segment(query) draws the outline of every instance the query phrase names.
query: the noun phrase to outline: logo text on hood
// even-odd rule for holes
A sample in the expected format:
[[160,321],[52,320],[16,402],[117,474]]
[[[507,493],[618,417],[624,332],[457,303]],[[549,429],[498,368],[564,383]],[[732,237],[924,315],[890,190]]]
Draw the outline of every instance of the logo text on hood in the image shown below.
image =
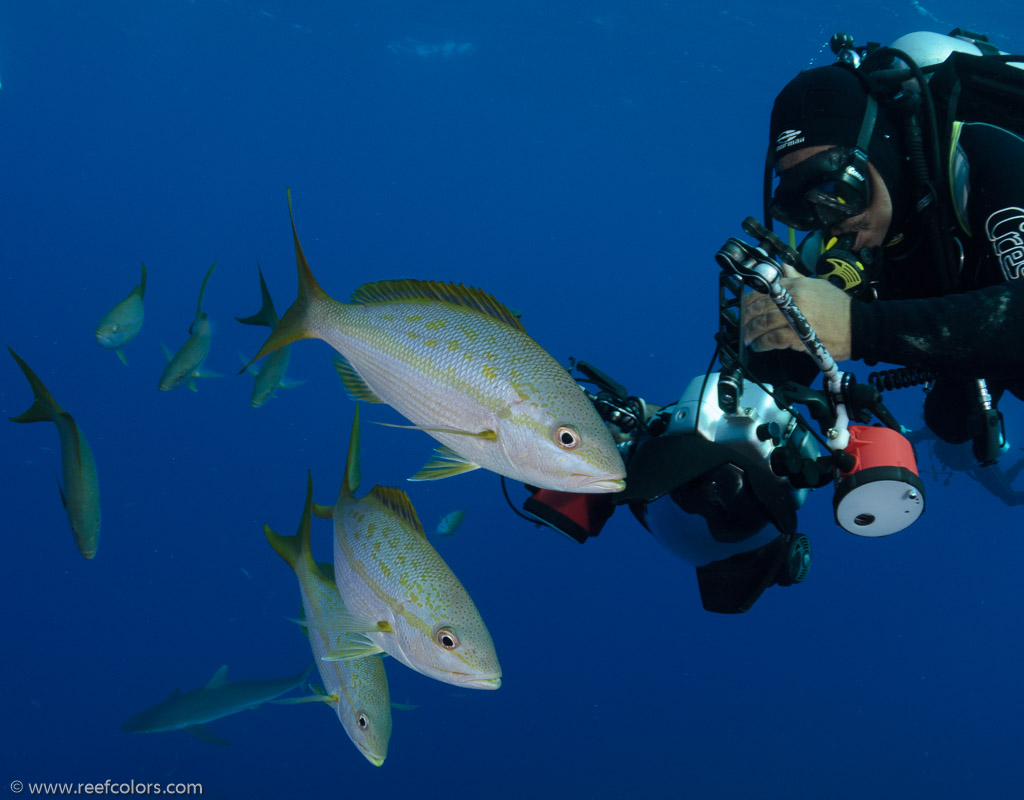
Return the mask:
[[805,141],[802,130],[789,129],[779,134],[776,141],[776,152],[801,143]]

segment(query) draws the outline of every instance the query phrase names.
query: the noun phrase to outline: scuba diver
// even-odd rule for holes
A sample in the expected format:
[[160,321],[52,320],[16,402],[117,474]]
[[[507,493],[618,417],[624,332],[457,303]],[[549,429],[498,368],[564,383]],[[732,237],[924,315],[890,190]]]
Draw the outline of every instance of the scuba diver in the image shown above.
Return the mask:
[[[732,239],[718,252],[720,328],[716,338],[721,369],[693,379],[678,401],[663,408],[651,406],[584,361],[573,364],[595,388],[587,392],[617,437],[627,470],[627,488],[618,495],[570,495],[532,488],[523,506],[528,517],[581,541],[596,535],[618,505],[625,504],[662,545],[695,566],[703,608],[717,613],[745,613],[769,586],[799,583],[810,569],[810,542],[796,530],[796,513],[810,490],[834,481],[836,522],[849,531],[874,537],[899,530],[923,512],[924,493],[909,440],[881,402],[881,390],[927,383],[925,423],[944,443],[972,442],[974,458],[989,470],[1007,446],[997,402],[1006,389],[1024,399],[1024,356],[1013,349],[1024,327],[1024,172],[1024,73],[976,34],[956,30],[949,35],[909,34],[890,47],[856,47],[845,33],[832,38],[838,63],[802,72],[786,85],[773,103],[765,178],[765,215],[807,236],[795,249],[752,219],[743,224],[757,247]],[[849,374],[837,373],[833,359],[899,365],[858,386]],[[867,423],[873,415],[882,423],[845,438],[846,423]],[[793,407],[804,403],[826,438],[820,437]],[[826,373],[825,392],[809,389],[818,372]],[[777,264],[779,276],[769,285],[758,277]]]
[[[896,386],[931,380],[925,403],[925,423],[945,442],[975,441],[979,461],[994,461],[1005,444],[997,441],[995,406],[1005,389],[1024,399],[1024,356],[1013,345],[1024,333],[1024,282],[1018,282],[1024,268],[1024,138],[990,119],[1023,130],[1024,72],[997,55],[979,55],[992,49],[984,38],[956,30],[948,37],[925,33],[907,35],[889,48],[866,49],[863,57],[841,33],[832,39],[840,62],[800,73],[777,96],[771,114],[768,161],[779,178],[772,194],[770,172],[766,169],[767,214],[794,230],[812,231],[799,248],[803,261],[784,283],[807,319],[836,358],[895,364],[908,368],[895,377]],[[765,298],[750,296],[745,311],[744,340],[756,353],[798,348],[799,343],[780,314]],[[994,109],[981,111],[977,87],[987,82],[1004,94],[984,98]],[[944,109],[937,101],[939,84],[952,82],[961,89],[951,92]],[[921,68],[936,65],[929,83]],[[928,89],[908,88],[909,79]]]

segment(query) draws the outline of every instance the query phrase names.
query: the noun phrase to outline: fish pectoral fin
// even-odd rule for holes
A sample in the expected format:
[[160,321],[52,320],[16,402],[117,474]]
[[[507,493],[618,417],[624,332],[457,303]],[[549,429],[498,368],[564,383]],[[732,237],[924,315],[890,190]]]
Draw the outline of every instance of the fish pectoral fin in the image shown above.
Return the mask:
[[330,703],[338,701],[337,695],[328,695],[320,693],[316,693],[311,695],[291,698],[276,699],[268,702],[273,704],[294,705],[302,704],[312,702],[325,702]]
[[295,388],[304,384],[307,382],[305,379],[299,380],[287,378],[283,378],[278,385],[278,388],[286,389]]
[[355,634],[388,631],[390,627],[387,622],[368,619],[349,612],[347,609],[341,608],[322,615],[314,616],[294,621],[309,629],[338,633]]
[[334,507],[333,505],[322,505],[313,503],[313,515],[319,518],[324,518],[329,519],[333,517]]
[[183,728],[185,732],[198,739],[213,745],[222,746],[228,746],[230,743],[226,740],[212,733],[202,725],[194,725]]
[[121,349],[116,349],[115,352],[123,364],[127,367],[127,361],[125,355]]
[[417,473],[408,479],[412,481],[436,480],[454,476],[480,468],[478,464],[470,461],[445,445],[435,449],[432,456]]
[[395,702],[391,702],[390,705],[392,709],[406,711],[412,711],[417,709],[420,706],[416,704],[401,703]]
[[166,345],[162,343],[161,346],[162,349],[169,364],[173,359],[174,355]]
[[349,637],[327,652],[320,660],[327,661],[341,661],[371,657],[383,652],[381,648],[367,637],[358,634]]
[[497,439],[497,434],[494,430],[488,429],[477,432],[451,428],[428,426],[404,425],[392,423],[380,422],[376,422],[373,424],[389,427],[414,430],[430,433],[440,433],[465,436],[493,441]]
[[362,400],[373,403],[384,403],[373,391],[345,358],[337,355],[332,361],[346,391],[353,400],[357,401]]
[[217,378],[224,377],[224,375],[210,370],[198,369],[192,373],[192,378]]

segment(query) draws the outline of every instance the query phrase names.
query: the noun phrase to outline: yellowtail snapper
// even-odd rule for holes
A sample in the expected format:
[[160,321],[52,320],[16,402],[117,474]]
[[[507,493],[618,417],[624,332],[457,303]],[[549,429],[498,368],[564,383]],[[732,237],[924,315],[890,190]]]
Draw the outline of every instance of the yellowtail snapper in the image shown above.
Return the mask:
[[141,279],[139,285],[135,286],[128,296],[117,304],[102,317],[95,332],[96,339],[102,347],[114,350],[123,364],[127,364],[126,358],[121,348],[138,334],[143,324],[144,318],[143,298],[145,293],[147,277],[144,261],[141,268]]
[[27,411],[16,417],[9,418],[14,422],[27,423],[47,421],[55,423],[60,440],[63,484],[58,483],[58,489],[80,552],[88,560],[96,555],[100,531],[100,503],[97,473],[91,449],[72,416],[62,409],[39,378],[14,350],[7,348],[27,379],[34,393],[34,401]]
[[413,280],[382,281],[359,287],[348,304],[335,301],[319,287],[302,252],[292,216],[292,228],[299,283],[298,295],[254,360],[299,339],[316,338],[326,341],[343,357],[338,370],[352,398],[388,404],[443,445],[414,479],[425,480],[444,478],[481,467],[539,487],[572,492],[595,493],[620,491],[624,486],[624,466],[610,434],[583,390],[560,364],[527,335],[518,317],[484,291],[455,284]]
[[[381,766],[386,758],[392,725],[389,690],[381,657],[369,657],[343,661],[321,659],[333,649],[337,649],[353,638],[352,634],[330,632],[313,628],[308,633],[314,656],[326,693],[318,698],[331,704],[348,736],[363,755],[376,766]],[[306,619],[342,615],[347,611],[334,582],[333,566],[315,563],[310,546],[312,495],[312,479],[310,475],[307,480],[306,499],[297,536],[288,537],[277,534],[265,525],[264,532],[273,549],[290,565],[298,579],[304,615]]]
[[189,328],[189,337],[176,354],[172,356],[165,346],[164,351],[169,361],[160,379],[158,387],[160,391],[168,391],[184,385],[196,392],[194,379],[200,377],[217,377],[216,373],[203,371],[202,367],[211,350],[212,330],[207,314],[202,311],[202,299],[208,281],[217,263],[215,260],[205,275],[199,295],[196,314]]
[[359,450],[360,446],[359,413],[356,407],[344,478],[335,506],[314,506],[317,516],[333,518],[335,538],[334,565],[335,582],[346,607],[345,614],[307,619],[309,627],[356,634],[332,650],[328,657],[343,659],[364,657],[383,651],[413,669],[438,680],[468,688],[497,689],[501,683],[501,672],[491,636],[467,591],[427,539],[410,499],[400,489],[375,486],[363,498],[354,497],[360,482]]

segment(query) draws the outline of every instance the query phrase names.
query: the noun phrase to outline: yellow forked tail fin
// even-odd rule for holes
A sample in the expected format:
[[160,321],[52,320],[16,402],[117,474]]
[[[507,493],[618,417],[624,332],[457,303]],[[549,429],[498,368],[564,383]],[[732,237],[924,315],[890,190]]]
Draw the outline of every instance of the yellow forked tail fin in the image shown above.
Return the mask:
[[33,402],[29,409],[16,417],[10,417],[11,421],[22,423],[45,421],[56,422],[57,417],[62,411],[59,405],[36,374],[13,349],[8,346],[8,350],[26,377],[33,391]]
[[298,573],[302,566],[302,562],[316,570],[316,564],[312,557],[310,543],[311,529],[312,495],[312,480],[311,473],[307,471],[307,482],[305,502],[298,531],[295,536],[284,536],[273,531],[268,525],[264,524],[264,533],[273,549]]
[[[296,299],[283,316],[250,364],[278,349],[301,339],[317,338],[317,334],[310,328],[310,320],[314,309],[319,305],[331,301],[329,295],[320,287],[312,273],[301,247],[295,226],[292,210],[290,187],[288,193],[288,204],[296,256],[298,280],[298,294]],[[240,373],[245,371],[244,367]]]

